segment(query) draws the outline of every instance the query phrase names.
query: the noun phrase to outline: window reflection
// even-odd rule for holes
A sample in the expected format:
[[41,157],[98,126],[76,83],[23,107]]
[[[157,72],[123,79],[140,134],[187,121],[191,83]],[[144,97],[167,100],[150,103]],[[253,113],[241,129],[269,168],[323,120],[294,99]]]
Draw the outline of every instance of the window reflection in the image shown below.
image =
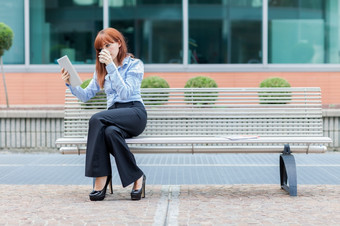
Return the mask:
[[[262,64],[262,0],[188,0],[188,14],[189,18],[188,37],[188,64]],[[339,20],[340,2],[336,0],[268,0],[268,47],[268,64],[309,64],[340,63],[340,45]],[[67,54],[73,63],[84,64],[94,64],[95,52],[93,46],[94,39],[98,31],[103,29],[103,0],[31,0],[29,4],[30,25],[29,29],[30,51],[30,64],[48,64],[55,63],[58,58]],[[183,64],[183,19],[182,0],[108,0],[109,6],[109,26],[116,28],[121,31],[127,39],[129,51],[142,60],[147,64],[161,63],[170,64]],[[24,64],[24,5],[22,0],[14,0],[6,2],[5,7],[0,8],[0,16],[2,20],[13,28],[15,35],[13,46],[4,57],[4,62],[12,64]]]
[[95,0],[56,0],[52,1],[46,0],[35,0],[30,2],[30,60],[31,64],[43,64],[56,63],[56,59],[66,54],[73,63],[83,64],[86,63],[91,64],[95,62],[95,52],[93,46],[94,39],[97,32],[102,29],[103,19],[102,9],[99,5],[101,1]]
[[218,1],[200,0],[189,0],[189,57],[188,62],[192,64],[232,63],[236,64],[243,63],[262,63],[262,56],[261,52],[262,44],[262,0],[252,0],[230,1],[222,0]]
[[287,1],[271,0],[269,3],[269,10],[268,14],[269,20],[269,42],[268,47],[269,63],[288,63],[293,64],[298,63],[309,64],[332,63],[339,63],[339,36],[338,32],[339,28],[339,1],[327,0],[291,0]]
[[0,4],[0,22],[4,23],[11,28],[14,34],[12,45],[10,49],[5,51],[3,57],[3,64],[24,64],[25,47],[24,46],[24,2],[21,0],[12,0],[10,1],[2,1]]
[[133,53],[137,58],[141,58],[146,63],[182,63],[182,1],[180,0],[164,0],[160,1],[152,0],[131,0],[129,1],[110,1],[110,26],[120,30],[126,38],[129,50],[129,52]]

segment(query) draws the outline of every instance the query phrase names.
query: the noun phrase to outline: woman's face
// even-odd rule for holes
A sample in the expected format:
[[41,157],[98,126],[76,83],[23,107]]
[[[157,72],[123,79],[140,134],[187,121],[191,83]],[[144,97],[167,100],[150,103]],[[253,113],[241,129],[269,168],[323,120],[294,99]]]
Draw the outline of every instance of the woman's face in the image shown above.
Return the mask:
[[119,49],[121,45],[117,42],[113,42],[111,43],[107,43],[101,48],[104,49],[105,49],[109,51],[113,61],[116,61],[116,58],[119,52]]

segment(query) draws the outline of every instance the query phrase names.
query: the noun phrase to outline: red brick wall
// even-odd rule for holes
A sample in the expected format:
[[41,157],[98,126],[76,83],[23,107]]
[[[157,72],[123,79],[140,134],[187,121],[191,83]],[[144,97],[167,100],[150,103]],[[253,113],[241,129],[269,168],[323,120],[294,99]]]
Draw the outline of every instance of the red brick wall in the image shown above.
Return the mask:
[[[175,73],[171,72],[167,73],[162,72],[156,73],[145,73],[145,77],[157,75],[167,80],[170,86],[174,88],[179,87],[184,87],[186,81],[190,78],[201,75],[211,77],[217,82],[219,87],[257,87],[262,80],[269,77],[281,77],[286,79],[293,87],[321,87],[323,96],[323,104],[328,105],[340,105],[340,73],[336,72],[235,72],[213,73],[206,72],[202,73]],[[59,73],[6,73],[6,80],[9,97],[9,101],[10,105],[63,105],[64,101],[64,92],[66,87],[63,82]],[[0,105],[5,105],[5,96],[2,79],[0,79]],[[92,73],[80,73],[83,80],[92,77]]]

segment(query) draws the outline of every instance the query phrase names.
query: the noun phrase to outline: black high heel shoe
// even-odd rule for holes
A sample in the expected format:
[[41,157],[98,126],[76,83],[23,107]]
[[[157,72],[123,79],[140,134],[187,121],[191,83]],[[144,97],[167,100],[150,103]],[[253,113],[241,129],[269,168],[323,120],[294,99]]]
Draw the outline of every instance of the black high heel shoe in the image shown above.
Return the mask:
[[131,196],[131,200],[140,200],[141,198],[145,198],[145,185],[146,177],[143,173],[143,178],[142,187],[140,189],[136,190],[135,191],[132,187]]
[[103,189],[99,191],[93,190],[89,195],[90,200],[93,201],[100,201],[104,199],[105,198],[107,186],[110,184],[110,193],[113,194],[112,181],[112,176],[111,175],[107,176],[107,178],[106,183]]

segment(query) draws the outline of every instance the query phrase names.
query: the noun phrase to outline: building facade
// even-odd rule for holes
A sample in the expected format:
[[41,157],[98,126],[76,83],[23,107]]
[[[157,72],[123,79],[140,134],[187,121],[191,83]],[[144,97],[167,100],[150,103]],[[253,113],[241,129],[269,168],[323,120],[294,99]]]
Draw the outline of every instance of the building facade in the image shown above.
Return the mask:
[[[182,87],[189,78],[200,75],[213,77],[220,87],[245,87],[258,86],[263,79],[270,77],[282,77],[289,81],[292,86],[317,86],[322,88],[324,107],[334,107],[340,104],[340,74],[340,2],[336,0],[157,0],[14,0],[8,1],[0,0],[0,22],[4,22],[13,29],[15,36],[12,48],[4,54],[4,60],[10,105],[63,105],[65,87],[60,78],[59,67],[56,63],[57,59],[67,54],[83,79],[92,77],[95,59],[95,51],[93,45],[97,32],[106,27],[114,27],[121,31],[127,39],[129,51],[145,62],[145,76],[157,75],[166,79],[171,87]],[[0,105],[4,105],[4,97],[1,83],[0,90]]]

